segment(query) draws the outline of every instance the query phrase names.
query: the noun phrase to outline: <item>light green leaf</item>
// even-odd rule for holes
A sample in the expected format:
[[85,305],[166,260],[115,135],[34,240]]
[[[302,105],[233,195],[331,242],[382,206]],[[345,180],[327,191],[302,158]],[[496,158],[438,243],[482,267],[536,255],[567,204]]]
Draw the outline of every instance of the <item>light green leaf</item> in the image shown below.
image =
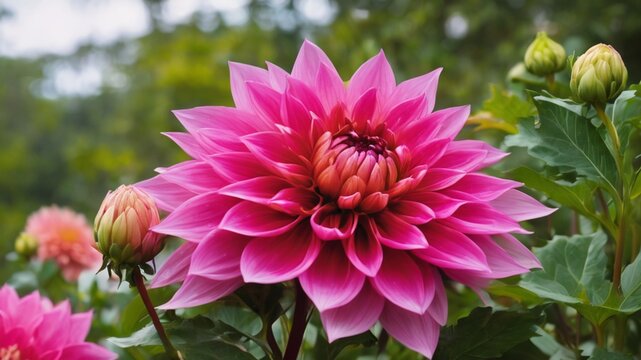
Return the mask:
[[636,311],[641,310],[641,256],[638,256],[632,263],[625,267],[621,279],[621,287],[623,294],[622,301],[620,307],[621,311],[628,313],[636,312]]
[[[120,323],[120,329],[123,334],[129,334],[140,328],[145,323],[140,320],[147,319],[148,322],[148,313],[139,295],[136,295],[124,309],[122,312]],[[151,289],[148,292],[151,300],[154,306],[157,306],[166,302],[172,297],[175,292],[175,290],[169,287],[163,287],[165,288]]]
[[468,119],[468,124],[477,124],[475,130],[490,129],[488,128],[498,129],[510,133],[516,133],[517,130],[516,125],[521,118],[526,118],[535,115],[535,109],[532,103],[523,99],[516,95],[506,91],[497,85],[492,85],[490,89],[491,91],[491,97],[483,102],[483,110],[475,114]]
[[631,132],[635,122],[638,123],[641,119],[641,97],[637,96],[635,90],[626,90],[619,95],[612,106],[608,108],[608,114],[610,115],[619,135],[622,149],[626,149],[629,142]]
[[616,168],[614,160],[598,131],[588,119],[576,112],[581,110],[577,105],[568,104],[559,100],[542,96],[535,96],[535,103],[539,112],[540,124],[537,128],[533,122],[523,122],[519,125],[520,133],[506,139],[506,144],[513,146],[523,146],[528,147],[528,152],[533,156],[544,161],[548,165],[560,167],[563,171],[574,171],[578,174],[596,182],[604,184],[613,192],[618,181]]
[[597,348],[590,357],[589,360],[632,360],[633,358],[632,356],[624,354],[619,353],[609,352],[608,350],[601,348]]

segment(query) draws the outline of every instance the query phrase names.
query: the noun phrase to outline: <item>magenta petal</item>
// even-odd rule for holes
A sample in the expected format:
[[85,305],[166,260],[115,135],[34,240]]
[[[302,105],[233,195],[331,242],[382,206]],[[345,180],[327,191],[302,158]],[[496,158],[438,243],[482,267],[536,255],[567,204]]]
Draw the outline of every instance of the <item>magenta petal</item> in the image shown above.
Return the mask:
[[167,180],[161,174],[154,177],[135,184],[135,187],[143,191],[152,197],[159,208],[166,211],[173,211],[183,203],[197,195],[197,194]]
[[424,280],[421,270],[413,258],[405,252],[396,250],[385,249],[382,266],[376,276],[370,280],[376,290],[389,301],[409,311],[422,314],[425,310],[425,301],[426,297]]
[[154,276],[150,285],[151,288],[158,288],[182,281],[184,280],[188,272],[192,255],[196,248],[197,244],[190,242],[186,242],[170,255]]
[[345,85],[336,70],[325,65],[326,64],[321,64],[316,77],[315,87],[318,91],[319,98],[327,114],[331,113],[332,109],[339,104],[345,102],[346,90]]
[[333,205],[329,204],[323,206],[314,213],[310,219],[311,226],[317,236],[323,240],[327,240],[346,239],[352,235],[358,223],[358,218],[354,212],[350,211],[343,211],[336,209]]
[[[528,267],[523,266],[518,262],[490,236],[484,235],[472,236],[472,240],[475,241],[485,254],[491,269],[491,278],[502,278],[522,274],[529,271]],[[484,274],[478,274],[482,276]]]
[[425,102],[426,100],[424,95],[420,95],[416,97],[408,99],[396,105],[388,111],[385,116],[385,122],[389,128],[393,129],[400,125],[403,126],[421,114],[425,107]]
[[269,203],[270,199],[283,189],[290,188],[290,184],[280,178],[273,176],[262,176],[241,181],[230,184],[219,190],[220,194],[226,195],[240,199],[249,201],[265,205]]
[[283,134],[275,132],[261,132],[245,136],[240,139],[247,147],[252,154],[262,161],[264,165],[268,166],[276,173],[281,175],[291,181],[302,184],[311,185],[311,173],[303,164],[298,156],[287,145],[287,139]]
[[504,158],[509,154],[493,147],[485,142],[477,140],[460,140],[452,143],[450,147],[450,151],[469,151],[469,150],[481,152],[486,153],[485,157],[474,170],[478,170],[494,164]]
[[[301,101],[289,94],[285,94],[281,103],[281,115],[283,119],[283,124],[292,129],[300,135],[302,139],[306,139],[310,134],[312,126],[312,118],[310,113]],[[311,148],[310,144],[305,144],[307,148]]]
[[428,243],[423,234],[416,226],[405,221],[388,210],[386,210],[369,219],[369,223],[370,229],[378,241],[384,245],[391,248],[404,250],[417,249],[422,249],[428,247]]
[[401,343],[411,349],[418,352],[427,357],[431,358],[437,345],[440,333],[440,326],[427,312],[424,314],[417,314],[406,310],[389,303],[386,304],[380,318],[381,323],[385,330],[393,337]]
[[256,67],[244,64],[229,61],[231,88],[232,96],[237,108],[247,111],[253,111],[253,106],[250,95],[246,86],[246,81],[252,81],[264,84],[269,84],[270,81],[268,72],[266,70]]
[[464,177],[467,174],[463,171],[455,169],[443,168],[432,168],[427,171],[427,175],[424,179],[421,184],[421,189],[428,191],[434,191],[441,190],[450,186],[454,184]]
[[328,309],[339,307],[345,305],[354,299],[362,289],[366,277],[352,265],[346,257],[340,244],[334,242],[324,243],[321,251],[313,265],[299,277],[300,282],[305,292],[309,297],[317,308],[322,312]]
[[280,114],[281,95],[267,84],[260,83],[249,81],[246,84],[250,97],[253,108],[253,112],[267,122],[270,122],[276,124],[281,123]]
[[320,67],[324,66],[334,74],[338,75],[338,74],[331,61],[323,51],[317,46],[306,39],[300,49],[292,69],[292,76],[302,81],[311,87],[316,86],[316,77]]
[[78,343],[83,342],[86,338],[88,334],[91,327],[92,319],[93,314],[91,310],[83,313],[77,313],[70,316],[69,323],[69,331],[70,331],[68,339],[69,343]]
[[377,91],[375,88],[371,88],[364,93],[356,100],[352,109],[352,116],[351,114],[352,121],[360,126],[364,126],[368,120],[372,120],[373,118],[374,112],[377,107],[376,105],[377,97]]
[[222,230],[214,230],[205,237],[198,245],[191,258],[191,264],[189,268],[189,275],[195,275],[214,280],[227,280],[241,276],[240,264],[243,251],[251,239],[245,236]]
[[443,326],[447,323],[448,317],[448,303],[447,294],[441,277],[438,273],[437,276],[433,277],[435,287],[434,296],[430,305],[426,313],[427,313],[439,324]]
[[163,132],[162,134],[166,136],[176,143],[184,152],[192,158],[196,159],[201,160],[208,155],[208,154],[198,142],[192,134],[180,132]]
[[443,224],[467,234],[497,234],[513,232],[520,233],[529,233],[523,229],[513,220],[502,213],[497,211],[490,206],[484,203],[468,203],[461,206],[451,217],[440,220]]
[[374,235],[362,226],[356,229],[353,236],[347,239],[343,240],[343,244],[346,255],[355,267],[367,276],[372,277],[378,273],[383,260],[383,252],[381,244],[376,239]]
[[204,238],[208,233],[217,227],[229,209],[238,203],[237,199],[229,197],[214,192],[203,194],[192,198],[178,207],[157,225],[151,229],[155,232],[183,238],[187,240],[197,242]]
[[246,152],[229,152],[214,155],[206,158],[206,161],[212,165],[213,169],[217,172],[219,176],[224,178],[230,182],[233,182],[245,180],[260,176],[272,175],[253,154]]
[[180,122],[191,134],[195,134],[200,130],[209,128],[221,130],[233,133],[240,136],[246,134],[258,131],[266,131],[274,128],[274,124],[260,120],[252,113],[235,108],[220,106],[202,106],[189,109],[175,110],[173,112]]
[[177,184],[194,193],[202,193],[214,191],[221,187],[226,185],[228,182],[221,178],[213,169],[211,165],[203,161],[189,160],[172,166],[162,171],[162,175],[165,180]]
[[321,249],[321,242],[314,235],[307,224],[300,224],[291,231],[279,236],[267,238],[257,238],[251,241],[243,252],[240,264],[243,277],[245,282],[271,284],[292,280],[308,269],[316,259]]
[[528,269],[541,268],[541,265],[537,257],[515,237],[509,234],[501,234],[493,237],[497,245],[498,245],[509,254],[511,258],[521,266]]
[[374,291],[368,283],[365,283],[362,289],[356,297],[350,302],[343,306],[326,310],[320,313],[321,320],[328,337],[330,343],[337,339],[359,334],[369,330],[377,321],[383,309],[385,303],[384,298]]
[[240,234],[250,236],[274,236],[282,234],[292,229],[301,219],[301,217],[293,217],[278,211],[274,210],[269,207],[251,202],[243,201],[231,208],[225,215],[220,223],[219,228]]
[[522,221],[547,216],[558,209],[553,208],[549,208],[543,205],[538,201],[531,197],[517,190],[509,190],[494,200],[490,203],[495,209],[507,215],[516,221]]
[[442,68],[437,68],[429,73],[401,82],[395,89],[391,96],[391,103],[398,103],[404,100],[421,96],[427,99],[420,115],[425,115],[431,113],[434,108],[437,89],[438,81]]
[[271,87],[281,93],[284,92],[286,86],[287,78],[289,75],[285,70],[278,66],[272,63],[267,61],[266,63],[269,76],[269,82]]
[[390,211],[397,215],[402,219],[410,224],[416,225],[420,224],[424,224],[435,218],[435,213],[431,208],[424,204],[419,202],[407,200],[400,200],[390,206]]
[[212,302],[230,294],[240,287],[244,283],[241,277],[225,280],[214,280],[199,276],[193,275],[188,275],[185,281],[179,289],[174,295],[170,301],[158,307],[160,309],[175,309],[192,307]]
[[444,155],[435,162],[432,166],[435,167],[449,169],[455,169],[460,171],[469,172],[479,169],[482,165],[488,154],[488,152],[484,150],[481,151],[477,150],[464,149],[452,150],[450,142],[450,146]]
[[378,54],[367,61],[356,71],[349,82],[348,89],[348,104],[352,105],[363,94],[370,88],[376,88],[378,92],[379,98],[387,100],[389,96],[396,86],[396,83],[392,69],[385,56],[382,49]]
[[445,226],[432,222],[421,227],[422,230],[430,245],[427,249],[415,250],[414,254],[430,263],[443,268],[465,269],[490,272],[490,269],[483,251],[470,239],[460,232]]
[[93,343],[83,342],[84,343],[69,345],[64,347],[60,353],[58,359],[67,359],[71,360],[76,359],[108,360],[117,359],[117,355],[109,350],[103,347]]
[[288,77],[286,90],[288,94],[298,99],[314,116],[321,118],[325,118],[326,114],[322,104],[318,96],[315,85],[311,86],[293,77]]
[[430,167],[444,155],[452,141],[448,138],[443,139],[437,139],[420,145],[413,151],[412,156],[412,163],[416,165],[426,165]]
[[522,185],[521,183],[514,181],[495,177],[479,173],[471,173],[467,174],[449,188],[447,189],[467,194],[477,201],[485,202],[493,200],[498,198],[509,190]]
[[268,205],[273,208],[291,215],[308,215],[316,211],[320,206],[322,199],[317,193],[311,190],[302,188],[285,188],[280,191],[269,200]]
[[432,113],[437,117],[441,124],[440,130],[438,132],[436,138],[448,138],[452,139],[456,137],[465,124],[470,113],[470,108],[469,104],[464,106],[459,106],[445,109]]
[[[59,340],[68,338],[70,329],[69,327],[71,311],[69,303],[66,300],[49,311],[41,314],[40,322],[46,324],[45,326],[38,326],[35,330],[35,338],[36,346],[41,349],[51,349],[57,347]],[[60,324],[57,326],[50,326],[54,324]]]
[[407,197],[415,201],[421,202],[431,208],[434,212],[436,220],[449,217],[461,206],[469,202],[470,201],[451,198],[438,192],[416,192]]

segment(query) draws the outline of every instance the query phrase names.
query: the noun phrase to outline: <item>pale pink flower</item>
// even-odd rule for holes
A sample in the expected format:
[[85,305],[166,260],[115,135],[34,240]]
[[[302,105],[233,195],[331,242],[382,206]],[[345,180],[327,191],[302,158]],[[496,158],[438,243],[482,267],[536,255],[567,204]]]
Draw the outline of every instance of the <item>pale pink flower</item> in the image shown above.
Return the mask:
[[440,69],[398,84],[382,51],[361,66],[346,86],[327,56],[316,45],[305,41],[290,74],[269,62],[266,69],[230,62],[232,96],[237,107],[202,107],[174,112],[188,133],[167,133],[193,159],[159,170],[159,175],[138,185],[154,197],[158,205],[171,213],[153,230],[187,239],[154,278],[154,287],[182,281],[181,288],[164,308],[188,307],[210,302],[231,293],[245,283],[276,283],[297,279],[318,310],[330,341],[366,331],[378,321],[399,342],[429,357],[436,347],[440,328],[447,320],[447,301],[441,277],[442,273],[478,290],[493,279],[522,274],[540,263],[511,233],[527,233],[517,222],[547,215],[553,211],[516,189],[522,184],[477,172],[501,160],[506,154],[478,140],[454,140],[469,116],[469,105],[433,111]]
[[34,292],[22,298],[18,296],[13,288],[5,284],[0,290],[0,360],[18,360],[22,359],[35,360],[45,359],[76,360],[93,359],[91,360],[115,359],[116,355],[110,351],[98,345],[84,341],[91,326],[92,312],[72,314],[68,300],[54,306],[49,299],[42,297],[38,292]]
[[93,233],[84,216],[66,208],[60,208],[54,205],[50,207],[43,207],[28,217],[25,232],[35,237],[38,241],[38,258],[43,261],[53,259],[59,266],[65,279],[69,281],[75,281],[83,270],[97,270],[101,260],[101,255],[94,247]]

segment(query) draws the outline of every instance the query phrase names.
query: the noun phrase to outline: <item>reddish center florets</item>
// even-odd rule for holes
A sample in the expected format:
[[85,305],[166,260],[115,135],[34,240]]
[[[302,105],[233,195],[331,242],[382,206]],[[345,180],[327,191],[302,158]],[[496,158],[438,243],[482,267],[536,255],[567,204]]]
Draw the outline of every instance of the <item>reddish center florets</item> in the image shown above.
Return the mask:
[[390,146],[391,141],[388,141],[389,133],[384,131],[374,132],[358,131],[351,127],[347,127],[333,134],[328,131],[321,135],[315,145],[312,159],[314,178],[317,190],[328,202],[333,203],[339,208],[345,210],[354,210],[364,213],[374,213],[382,210],[387,206],[389,199],[388,190],[392,188],[399,179],[400,164],[402,160],[397,150]]
[[6,347],[0,348],[0,360],[20,360],[21,358],[21,353],[17,345],[12,345]]

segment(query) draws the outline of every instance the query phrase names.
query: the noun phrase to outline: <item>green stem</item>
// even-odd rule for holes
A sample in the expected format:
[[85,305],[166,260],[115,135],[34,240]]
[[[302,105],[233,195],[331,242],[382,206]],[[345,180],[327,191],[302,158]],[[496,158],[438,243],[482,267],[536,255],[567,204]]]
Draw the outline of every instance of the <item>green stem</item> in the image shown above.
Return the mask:
[[605,347],[605,339],[603,329],[601,325],[593,325],[595,334],[596,336],[596,340],[597,346],[602,348]]
[[614,349],[619,352],[623,352],[625,343],[626,321],[626,316],[616,316],[614,320],[615,320],[615,324]]
[[176,360],[180,360],[181,358],[179,354],[170,341],[160,321],[149,296],[142,276],[138,267],[134,267],[132,275],[135,284],[138,290],[144,305],[148,313],[165,349],[165,351],[169,359]]
[[553,73],[545,76],[546,81],[548,88],[548,90],[553,94],[556,88],[555,77],[554,73]]

